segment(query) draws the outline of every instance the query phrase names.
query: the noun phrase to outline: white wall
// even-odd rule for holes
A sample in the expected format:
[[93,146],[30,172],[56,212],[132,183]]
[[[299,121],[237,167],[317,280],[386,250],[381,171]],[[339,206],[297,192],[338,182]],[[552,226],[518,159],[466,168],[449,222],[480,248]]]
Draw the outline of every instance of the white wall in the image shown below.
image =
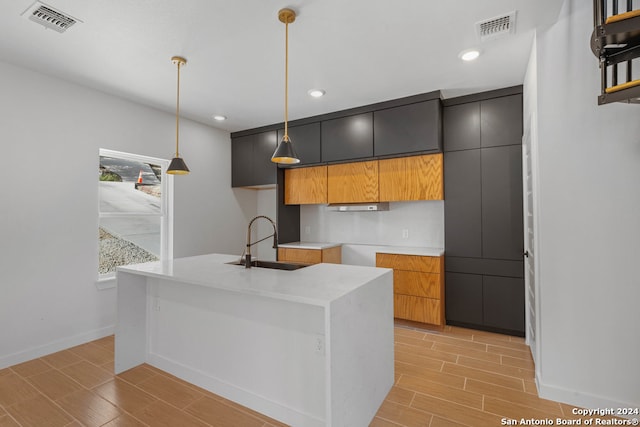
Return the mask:
[[[300,212],[301,240],[309,242],[331,242],[374,245],[387,245],[444,248],[444,201],[417,201],[391,203],[388,211],[372,212],[339,212],[329,210],[326,205],[301,205]],[[404,239],[402,233],[404,229],[408,230],[408,237]]]
[[[98,150],[104,148],[170,159],[174,147],[175,123],[172,115],[5,63],[0,61],[0,128],[2,132],[2,165],[0,178],[0,368],[111,333],[115,320],[115,289],[98,290],[96,286],[98,205],[97,190]],[[175,218],[174,257],[213,252],[242,252],[247,220],[256,214],[256,192],[245,190],[232,190],[230,183],[230,138],[229,133],[187,120],[181,120],[181,152],[192,172],[189,176],[175,177]]]
[[540,354],[538,380],[541,396],[587,407],[639,407],[640,403],[640,278],[638,271],[640,248],[640,105],[616,104],[597,106],[600,83],[598,61],[588,48],[592,29],[592,4],[583,0],[566,0],[558,23],[536,37],[539,167],[539,239],[538,243],[539,279]]

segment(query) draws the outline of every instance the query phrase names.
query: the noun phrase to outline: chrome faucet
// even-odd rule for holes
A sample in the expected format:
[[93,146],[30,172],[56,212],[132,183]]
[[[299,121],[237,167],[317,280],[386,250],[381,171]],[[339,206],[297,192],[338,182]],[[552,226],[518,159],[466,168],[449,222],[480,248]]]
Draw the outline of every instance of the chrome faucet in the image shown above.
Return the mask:
[[[273,248],[277,250],[277,232],[276,225],[274,221],[268,217],[263,215],[260,215],[255,217],[249,222],[248,227],[247,236],[247,240],[244,263],[246,269],[251,267],[251,246],[267,239],[273,236]],[[267,220],[272,224],[273,228],[273,234],[261,239],[251,243],[251,228],[254,222],[259,218],[263,218]]]

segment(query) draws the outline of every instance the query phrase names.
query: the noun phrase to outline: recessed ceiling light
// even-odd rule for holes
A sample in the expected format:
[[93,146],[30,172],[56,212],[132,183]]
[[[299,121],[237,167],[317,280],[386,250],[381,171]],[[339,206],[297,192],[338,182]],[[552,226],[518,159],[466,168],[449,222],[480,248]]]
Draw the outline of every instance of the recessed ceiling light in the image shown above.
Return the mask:
[[324,90],[320,89],[312,89],[308,91],[308,93],[309,95],[316,98],[321,97],[326,93]]
[[214,120],[219,121],[223,121],[227,119],[227,117],[222,115],[214,115],[213,118]]
[[463,51],[459,53],[459,58],[465,61],[472,61],[478,58],[480,54],[480,51],[476,49],[469,49]]

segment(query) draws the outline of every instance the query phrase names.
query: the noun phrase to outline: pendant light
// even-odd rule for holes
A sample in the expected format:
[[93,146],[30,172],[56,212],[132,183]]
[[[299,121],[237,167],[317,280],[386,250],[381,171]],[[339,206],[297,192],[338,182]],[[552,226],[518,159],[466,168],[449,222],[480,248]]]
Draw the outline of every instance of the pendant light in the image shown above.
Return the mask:
[[176,149],[175,156],[171,161],[166,174],[179,175],[184,175],[190,172],[184,161],[179,154],[179,110],[180,88],[180,67],[186,65],[186,59],[178,56],[171,57],[171,62],[177,65],[177,86],[176,109]]
[[278,19],[285,24],[285,98],[284,121],[284,134],[271,159],[272,162],[280,164],[295,164],[300,162],[288,134],[288,25],[295,21],[296,15],[293,10],[286,8],[280,10],[278,13]]

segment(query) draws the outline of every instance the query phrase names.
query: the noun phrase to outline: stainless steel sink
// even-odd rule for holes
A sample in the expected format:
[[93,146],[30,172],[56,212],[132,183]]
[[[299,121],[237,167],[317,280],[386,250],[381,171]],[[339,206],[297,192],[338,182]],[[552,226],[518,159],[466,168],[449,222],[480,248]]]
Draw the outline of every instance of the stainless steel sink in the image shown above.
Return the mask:
[[[251,267],[265,268],[283,270],[291,271],[306,267],[312,264],[296,263],[284,262],[272,261],[256,260],[252,260],[251,263]],[[226,264],[245,266],[244,261],[236,261],[230,262]]]

